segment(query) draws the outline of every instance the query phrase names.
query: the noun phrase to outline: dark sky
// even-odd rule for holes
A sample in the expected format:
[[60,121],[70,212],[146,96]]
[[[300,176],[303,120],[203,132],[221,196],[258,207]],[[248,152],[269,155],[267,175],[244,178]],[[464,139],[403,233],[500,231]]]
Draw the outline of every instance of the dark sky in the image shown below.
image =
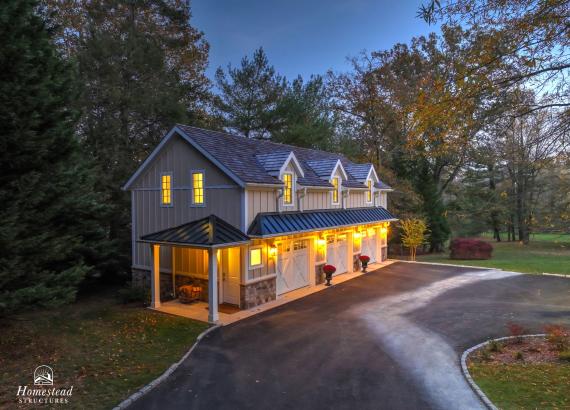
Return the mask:
[[436,29],[415,16],[421,0],[382,1],[378,0],[291,0],[287,1],[265,0],[193,0],[191,4],[193,16],[191,24],[203,31],[210,46],[210,65],[207,73],[211,78],[217,67],[221,65],[225,68],[229,62],[237,66],[244,55],[251,55],[256,48],[262,46],[278,72],[291,79],[300,74],[304,77],[314,74],[323,74],[329,69],[341,71],[347,70],[346,56],[356,56],[362,50],[372,51],[391,48],[396,42],[407,42],[414,36],[425,34]]

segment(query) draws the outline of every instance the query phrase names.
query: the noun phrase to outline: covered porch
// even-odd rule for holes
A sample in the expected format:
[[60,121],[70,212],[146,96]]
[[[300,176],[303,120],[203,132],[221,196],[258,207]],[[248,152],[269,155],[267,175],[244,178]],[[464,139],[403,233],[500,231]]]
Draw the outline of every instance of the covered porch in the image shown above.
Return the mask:
[[[149,244],[151,251],[151,273],[150,277],[151,293],[151,308],[157,310],[175,314],[181,309],[193,313],[196,319],[218,324],[221,309],[234,312],[239,310],[240,302],[240,286],[247,267],[247,246],[250,242],[249,237],[238,229],[212,214],[211,216],[176,227],[142,236],[140,241]],[[187,285],[196,290],[196,301],[189,304],[183,304],[178,301],[162,302],[161,297],[161,274],[163,280],[165,272],[161,270],[161,248],[169,248],[171,257],[171,267],[172,295],[177,298],[180,286]],[[226,301],[228,306],[219,306]],[[172,307],[178,305],[178,310]]]

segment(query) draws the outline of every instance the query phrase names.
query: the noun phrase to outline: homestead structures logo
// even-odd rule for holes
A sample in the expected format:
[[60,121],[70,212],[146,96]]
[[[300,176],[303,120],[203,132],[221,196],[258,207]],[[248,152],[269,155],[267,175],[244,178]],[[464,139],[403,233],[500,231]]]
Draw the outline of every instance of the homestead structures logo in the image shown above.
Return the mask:
[[73,386],[64,388],[46,387],[47,386],[54,386],[54,371],[50,366],[42,365],[36,368],[33,373],[34,386],[40,386],[31,388],[26,385],[22,386],[18,386],[17,396],[19,404],[67,404],[73,392]]
[[53,385],[53,369],[46,365],[41,365],[36,368],[34,372],[34,385]]

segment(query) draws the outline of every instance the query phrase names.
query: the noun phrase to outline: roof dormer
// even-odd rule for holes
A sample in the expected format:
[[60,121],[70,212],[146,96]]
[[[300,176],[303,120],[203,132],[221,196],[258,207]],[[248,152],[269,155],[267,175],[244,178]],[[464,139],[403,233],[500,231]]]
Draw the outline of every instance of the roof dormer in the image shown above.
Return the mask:
[[326,180],[331,181],[333,177],[338,173],[342,178],[344,180],[348,179],[348,176],[340,160],[338,159],[324,159],[326,160],[308,161],[307,163],[319,177]]
[[280,151],[269,153],[256,155],[256,160],[260,163],[267,173],[280,179],[281,179],[286,170],[291,169],[300,177],[304,177],[304,171],[295,155],[293,151]]

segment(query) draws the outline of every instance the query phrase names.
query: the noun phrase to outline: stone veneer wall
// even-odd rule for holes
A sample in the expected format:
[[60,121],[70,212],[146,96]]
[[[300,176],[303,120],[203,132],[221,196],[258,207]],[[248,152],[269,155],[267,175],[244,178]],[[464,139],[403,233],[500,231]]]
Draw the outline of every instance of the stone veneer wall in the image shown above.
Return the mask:
[[361,263],[359,259],[360,253],[353,255],[353,272],[360,271],[361,269]]
[[[207,302],[208,300],[208,280],[206,279],[182,275],[176,275],[176,286],[177,288],[181,286],[191,284],[197,286],[201,286],[202,290],[200,300]],[[160,293],[161,301],[166,301],[174,299],[172,279],[172,274],[160,272]],[[150,278],[151,272],[148,270],[132,268],[132,287],[141,287],[147,289],[151,289],[151,282]]]
[[322,263],[315,266],[315,281],[316,285],[321,284],[325,282],[325,275],[323,269],[326,263]]
[[276,277],[265,279],[249,284],[240,284],[240,309],[249,309],[276,299]]

